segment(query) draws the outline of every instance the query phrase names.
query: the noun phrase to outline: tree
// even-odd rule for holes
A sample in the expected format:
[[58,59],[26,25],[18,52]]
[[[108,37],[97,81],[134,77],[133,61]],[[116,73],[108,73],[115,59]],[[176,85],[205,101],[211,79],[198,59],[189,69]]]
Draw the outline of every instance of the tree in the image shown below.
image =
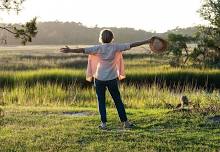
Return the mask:
[[[33,37],[35,37],[37,33],[36,21],[36,17],[30,21],[24,24],[16,26],[10,25],[12,24],[6,25],[0,25],[0,29],[4,30],[14,35],[15,38],[17,38],[21,39],[22,44],[26,44],[27,42],[31,42]],[[18,14],[22,9],[22,4],[23,4],[25,0],[0,0],[0,11],[7,11],[9,13],[11,11],[16,11]],[[6,39],[4,42],[6,43]]]
[[191,58],[193,59],[194,63],[198,62],[198,63],[206,65],[217,64],[220,60],[220,47],[219,49],[220,43],[220,32],[218,28],[212,27],[205,27],[201,26],[199,31],[196,35],[197,46],[193,51],[191,54]]
[[170,54],[171,52],[174,56],[170,62],[170,65],[173,66],[180,66],[182,64],[186,64],[187,60],[188,61],[190,54],[189,50],[187,46],[187,43],[194,41],[194,38],[189,36],[183,36],[182,34],[178,34],[170,33],[169,35],[168,33],[169,49],[168,48]]
[[210,22],[210,26],[203,26],[199,27],[199,31],[196,36],[197,40],[198,47],[195,48],[191,55],[195,62],[198,61],[201,63],[208,64],[216,64],[220,66],[220,0],[203,0],[202,6],[201,7],[198,12],[200,13],[201,17]]

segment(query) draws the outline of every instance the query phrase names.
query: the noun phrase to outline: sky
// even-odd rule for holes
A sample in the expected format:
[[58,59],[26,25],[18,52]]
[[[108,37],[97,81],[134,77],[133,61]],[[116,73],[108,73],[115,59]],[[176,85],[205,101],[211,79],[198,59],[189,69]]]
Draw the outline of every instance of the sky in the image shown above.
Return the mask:
[[206,23],[199,15],[197,11],[201,6],[201,0],[26,0],[23,6],[23,10],[17,15],[14,13],[7,13],[1,12],[0,17],[0,22],[9,23],[22,23],[28,21],[34,17],[38,17],[38,21],[69,21],[80,22],[84,25],[89,27],[93,27],[97,25],[100,27],[128,27],[138,29],[142,29],[147,31],[164,32],[168,30],[173,29],[177,27],[188,27]]

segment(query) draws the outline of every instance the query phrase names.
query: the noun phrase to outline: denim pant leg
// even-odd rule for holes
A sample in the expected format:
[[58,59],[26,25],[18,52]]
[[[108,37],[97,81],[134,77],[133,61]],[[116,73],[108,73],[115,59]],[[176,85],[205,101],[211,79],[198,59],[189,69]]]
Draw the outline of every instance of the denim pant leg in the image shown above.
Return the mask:
[[96,93],[98,100],[98,107],[101,118],[101,120],[103,123],[107,122],[106,109],[106,99],[105,95],[106,89],[106,85],[104,81],[95,80],[95,85]]
[[118,112],[119,117],[121,121],[122,122],[128,121],[127,120],[127,118],[123,102],[122,102],[119,90],[118,85],[117,79],[113,79],[115,80],[111,80],[107,82],[107,87],[113,99]]

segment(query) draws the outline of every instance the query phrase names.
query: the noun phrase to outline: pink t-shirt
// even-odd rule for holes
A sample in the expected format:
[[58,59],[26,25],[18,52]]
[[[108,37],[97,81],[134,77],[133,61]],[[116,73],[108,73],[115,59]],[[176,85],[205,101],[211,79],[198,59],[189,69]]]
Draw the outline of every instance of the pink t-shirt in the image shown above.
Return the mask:
[[105,81],[114,79],[118,77],[118,71],[117,66],[115,61],[116,53],[117,52],[125,51],[126,50],[130,49],[130,44],[128,43],[120,44],[108,43],[104,43],[106,44],[98,45],[91,47],[85,48],[85,53],[88,54],[94,55],[99,58],[98,62],[99,61],[96,65],[97,65],[94,77],[99,80]]

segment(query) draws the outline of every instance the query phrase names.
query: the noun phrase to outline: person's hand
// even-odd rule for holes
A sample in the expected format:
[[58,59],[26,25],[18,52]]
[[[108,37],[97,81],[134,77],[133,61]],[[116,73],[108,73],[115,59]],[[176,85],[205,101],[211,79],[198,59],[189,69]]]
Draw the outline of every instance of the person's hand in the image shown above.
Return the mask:
[[70,48],[67,46],[64,47],[66,48],[60,48],[60,52],[65,53],[69,53],[70,52]]

